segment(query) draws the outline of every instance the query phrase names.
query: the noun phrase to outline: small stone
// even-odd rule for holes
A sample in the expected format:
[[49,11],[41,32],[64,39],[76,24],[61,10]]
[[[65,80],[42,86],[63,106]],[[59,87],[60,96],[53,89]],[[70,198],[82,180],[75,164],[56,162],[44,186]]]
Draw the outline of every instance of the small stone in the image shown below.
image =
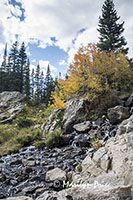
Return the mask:
[[29,159],[26,163],[26,166],[35,166],[36,164],[36,162],[34,161],[29,161]]
[[46,170],[50,170],[54,168],[54,166],[52,165],[46,165],[45,168]]
[[77,124],[76,124],[72,127],[78,132],[88,132],[90,130],[91,126],[91,122],[89,121],[84,121],[84,122]]
[[26,166],[23,170],[24,173],[28,173],[32,172],[32,168],[30,166]]
[[5,199],[7,200],[34,200],[32,198],[25,196],[20,196],[18,197],[11,197]]
[[36,196],[40,196],[42,194],[49,189],[47,188],[38,188],[35,192]]
[[51,181],[60,180],[65,181],[67,179],[66,174],[67,173],[59,168],[54,168],[56,169],[51,170],[46,173],[46,181]]

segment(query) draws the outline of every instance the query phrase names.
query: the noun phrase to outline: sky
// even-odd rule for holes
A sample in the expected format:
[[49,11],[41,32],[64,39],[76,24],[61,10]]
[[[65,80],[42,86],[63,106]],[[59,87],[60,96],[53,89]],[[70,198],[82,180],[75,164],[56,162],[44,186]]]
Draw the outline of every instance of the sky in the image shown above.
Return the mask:
[[[0,64],[2,61],[3,53],[6,42],[8,45],[8,51],[10,51],[11,46],[17,39],[20,45],[24,41],[27,48],[27,54],[30,60],[31,65],[31,69],[36,67],[38,62],[45,75],[48,64],[50,65],[50,69],[53,77],[58,77],[60,71],[63,79],[65,75],[70,64],[73,60],[74,56],[81,44],[86,45],[91,42],[92,43],[97,43],[98,41],[99,34],[97,30],[98,26],[98,18],[102,14],[101,10],[104,0],[36,0],[0,0]],[[132,10],[133,6],[133,0],[114,0],[115,8],[117,11],[119,17],[121,17],[118,23],[125,22],[124,26],[125,30],[123,34],[128,44],[127,45],[129,48],[129,52],[128,56],[133,58],[133,14]]]

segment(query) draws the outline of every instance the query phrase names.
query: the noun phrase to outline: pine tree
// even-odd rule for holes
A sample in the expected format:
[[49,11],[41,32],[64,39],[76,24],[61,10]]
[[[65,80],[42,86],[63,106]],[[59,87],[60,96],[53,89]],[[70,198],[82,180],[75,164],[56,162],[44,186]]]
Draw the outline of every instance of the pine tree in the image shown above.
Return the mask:
[[26,49],[24,42],[23,42],[20,48],[20,49],[18,57],[18,63],[20,67],[19,71],[20,69],[20,92],[23,93],[23,86],[24,76],[23,78],[24,74],[23,75],[24,71],[24,68],[26,64],[27,60]]
[[44,93],[45,99],[44,97],[44,102],[46,105],[47,107],[49,102],[50,101],[51,93],[53,90],[54,92],[54,82],[52,77],[51,74],[49,65],[48,64],[46,75],[44,82],[45,86]]
[[35,97],[35,102],[38,104],[40,100],[40,67],[38,63],[35,75],[35,84],[36,88]]
[[40,94],[41,102],[44,102],[44,74],[42,70],[40,77]]
[[6,79],[6,73],[7,59],[7,45],[6,43],[3,57],[3,61],[0,68],[0,92],[4,91]]
[[34,68],[32,69],[31,78],[30,90],[31,98],[29,98],[33,101],[34,100],[34,96],[35,82],[35,75]]
[[6,43],[5,47],[3,59],[2,66],[1,64],[2,71],[6,71],[7,61],[7,45]]
[[9,55],[12,67],[12,71],[15,72],[19,71],[18,70],[17,67],[18,69],[18,43],[16,40],[15,44],[14,42],[10,51],[10,54]]
[[18,48],[18,43],[17,41],[14,43],[13,44],[9,54],[10,66],[11,70],[10,77],[10,91],[20,91],[20,74],[18,58],[19,53]]
[[23,80],[24,94],[26,95],[26,99],[29,100],[30,98],[30,62],[28,58],[27,61],[27,62],[24,69],[23,76]]
[[8,57],[8,59],[6,67],[6,74],[7,78],[6,79],[6,83],[5,90],[10,91],[11,91],[11,90],[12,82],[11,84],[12,80],[12,77],[13,79],[12,74],[13,72],[11,70],[11,66],[10,57]]
[[[27,63],[27,58],[25,45],[24,42],[22,44],[19,51],[18,46],[18,42],[16,41],[12,46],[8,57],[7,49],[7,45],[6,43],[3,57],[3,61],[0,67],[0,92],[5,91],[18,91],[23,92],[27,96],[29,92],[28,92],[30,85],[28,87],[29,77],[30,79],[29,70],[29,60]],[[27,85],[27,89],[25,89],[25,84]]]
[[96,30],[98,30],[100,34],[98,46],[101,51],[105,51],[104,50],[108,53],[108,52],[112,51],[115,53],[119,48],[123,53],[127,54],[128,52],[128,48],[124,48],[124,47],[127,43],[125,39],[122,35],[124,28],[123,29],[124,22],[120,24],[116,22],[121,18],[117,15],[117,12],[114,5],[113,0],[105,0],[105,1],[102,8],[102,17],[99,17],[99,29]]

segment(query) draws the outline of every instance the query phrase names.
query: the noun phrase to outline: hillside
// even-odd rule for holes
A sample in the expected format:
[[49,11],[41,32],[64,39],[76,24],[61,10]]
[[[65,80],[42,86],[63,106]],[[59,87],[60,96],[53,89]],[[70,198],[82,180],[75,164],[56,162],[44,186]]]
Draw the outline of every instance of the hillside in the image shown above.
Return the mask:
[[[0,94],[1,100],[1,116],[8,115],[3,119],[1,117],[0,134],[1,143],[0,150],[1,155],[0,162],[1,169],[0,174],[0,199],[29,199],[39,199],[55,198],[59,200],[68,199],[86,199],[90,198],[95,200],[102,199],[120,198],[126,200],[131,198],[131,191],[133,179],[132,152],[133,154],[132,134],[132,130],[133,123],[132,114],[133,96],[128,94],[124,94],[115,91],[112,95],[111,104],[110,101],[103,108],[103,96],[100,98],[102,103],[98,105],[96,100],[90,103],[86,98],[73,98],[67,101],[64,110],[56,109],[53,112],[51,108],[46,108],[42,105],[36,106],[26,104],[23,96],[18,93],[7,92]],[[96,189],[95,193],[90,189],[94,187]],[[8,120],[12,115],[14,116],[12,120]],[[110,105],[114,106],[111,109]],[[76,193],[77,189],[80,192]]]
[[[0,67],[0,200],[133,200],[133,58],[131,57],[132,49],[132,39],[131,35],[132,25],[132,7],[130,1],[117,1],[116,3],[123,17],[121,18],[118,14],[113,0],[104,0],[99,19],[97,18],[102,1],[93,2],[89,1],[61,1],[57,0],[51,1],[41,1],[11,0],[0,4],[1,12],[0,24],[1,30],[0,50],[1,54],[0,59],[1,62]],[[126,34],[124,34],[124,17],[126,21]],[[97,30],[99,35],[97,39]]]

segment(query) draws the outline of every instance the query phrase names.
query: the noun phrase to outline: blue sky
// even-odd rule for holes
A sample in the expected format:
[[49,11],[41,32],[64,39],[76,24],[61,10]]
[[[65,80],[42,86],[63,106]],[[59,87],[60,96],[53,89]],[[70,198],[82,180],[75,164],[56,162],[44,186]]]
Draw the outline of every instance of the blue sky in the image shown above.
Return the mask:
[[[56,77],[61,72],[63,77],[67,71],[68,66],[72,62],[74,55],[77,51],[81,44],[86,45],[90,42],[96,43],[98,40],[98,34],[97,30],[98,18],[101,14],[101,10],[104,0],[95,0],[97,1],[89,0],[1,0],[0,5],[0,61],[2,61],[3,50],[6,42],[8,43],[8,49],[10,49],[12,43],[17,39],[20,44],[24,41],[27,47],[27,53],[30,59],[31,64],[31,68],[35,68],[39,62],[41,68],[45,74],[48,63],[50,66],[52,75]],[[128,43],[128,47],[130,48],[129,57],[133,57],[133,41],[132,37],[133,23],[133,11],[132,13],[133,1],[131,0],[114,0],[115,7],[118,13],[121,17],[119,22],[125,21],[124,28],[125,28],[124,35]]]

